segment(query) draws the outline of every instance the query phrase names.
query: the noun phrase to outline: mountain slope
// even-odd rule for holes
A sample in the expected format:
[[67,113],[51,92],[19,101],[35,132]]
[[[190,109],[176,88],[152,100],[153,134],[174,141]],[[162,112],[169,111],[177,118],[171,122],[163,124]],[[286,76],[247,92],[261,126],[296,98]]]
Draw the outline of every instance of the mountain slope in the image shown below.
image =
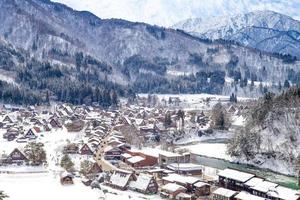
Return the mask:
[[[264,53],[250,48],[224,41],[218,42],[213,42],[195,37],[184,32],[150,25],[142,23],[134,23],[118,19],[102,20],[88,12],[78,12],[64,5],[44,0],[0,0],[0,19],[2,23],[0,27],[0,35],[15,48],[21,50],[40,63],[49,63],[51,67],[58,69],[64,75],[55,82],[52,77],[48,77],[42,84],[32,76],[24,80],[23,73],[18,73],[19,78],[17,82],[21,85],[24,81],[30,89],[39,90],[49,89],[60,100],[69,101],[71,98],[65,98],[66,91],[62,91],[65,85],[72,90],[72,85],[76,85],[76,91],[80,90],[82,83],[92,88],[86,91],[93,91],[98,85],[103,89],[116,89],[122,96],[130,89],[136,92],[195,93],[201,92],[230,94],[240,82],[244,88],[246,80],[262,81],[267,84],[283,82],[287,79],[292,80],[289,74],[298,75],[300,68],[300,61]],[[38,65],[34,64],[22,70],[27,71],[32,75],[43,70]],[[227,77],[235,79],[234,85],[225,81]],[[74,102],[81,103],[83,98]],[[244,95],[248,95],[249,86]],[[89,96],[88,102],[94,101]],[[58,83],[62,83],[60,87],[56,87]],[[295,79],[294,82],[300,81]],[[66,84],[62,84],[67,80]]]
[[222,39],[235,41],[247,46],[259,49],[268,52],[284,54],[289,54],[300,57],[300,53],[299,49],[300,45],[300,22],[282,14],[271,11],[256,11],[245,14],[241,14],[233,17],[221,17],[209,19],[189,19],[172,26],[175,28],[181,29],[200,37],[212,39]]
[[277,96],[270,94],[266,94],[264,98],[261,98],[250,114],[249,114],[245,128],[239,132],[235,133],[234,137],[228,145],[228,152],[232,155],[246,162],[271,168],[282,173],[293,174],[298,174],[300,159],[299,149],[300,139],[300,120],[299,116],[300,94],[300,87],[299,86],[290,89],[283,93]]

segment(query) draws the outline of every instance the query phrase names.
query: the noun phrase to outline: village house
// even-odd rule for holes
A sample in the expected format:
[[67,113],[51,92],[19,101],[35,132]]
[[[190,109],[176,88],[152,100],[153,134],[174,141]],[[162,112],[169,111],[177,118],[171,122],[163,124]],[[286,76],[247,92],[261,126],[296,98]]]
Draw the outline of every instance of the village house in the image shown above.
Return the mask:
[[69,185],[74,184],[73,180],[73,176],[72,174],[67,172],[62,172],[64,173],[61,173],[60,177],[60,181],[62,185]]
[[87,144],[83,144],[83,145],[79,151],[80,154],[83,155],[94,155],[93,151],[91,149]]
[[193,184],[194,189],[194,193],[196,197],[205,196],[211,195],[210,194],[211,190],[211,186],[209,184],[199,181],[200,182],[195,182],[197,183]]
[[167,168],[171,170],[175,171],[179,174],[188,175],[201,175],[202,173],[202,166],[200,165],[195,164],[191,163],[173,163],[168,165],[167,164]]
[[17,148],[15,149],[4,159],[3,163],[8,164],[15,164],[20,165],[24,164],[29,161],[28,160],[24,154],[18,149]]
[[181,155],[180,154],[166,151],[161,151],[159,154],[158,163],[160,167],[166,168],[169,164],[176,163],[185,163],[190,162],[188,154],[187,156]]
[[235,200],[265,200],[265,198],[260,197],[256,196],[244,191],[239,192],[235,197]]
[[107,146],[106,148],[105,146],[104,152],[104,156],[105,160],[121,160],[122,158],[121,154],[124,152],[119,148],[117,147]]
[[115,171],[114,171],[112,175],[110,177],[109,181],[107,183],[109,186],[117,189],[124,190],[128,189],[129,183],[129,182],[134,180],[134,176],[131,172]]
[[97,162],[94,162],[93,164],[87,173],[87,177],[90,179],[95,179],[101,172],[102,174],[102,170],[101,166],[99,166]]
[[186,188],[182,186],[175,183],[169,183],[165,185],[161,188],[160,196],[163,198],[175,199],[177,195],[181,193],[185,193],[186,189]]
[[130,181],[129,186],[129,187],[131,190],[139,192],[145,194],[156,194],[158,191],[158,184],[157,184],[155,179],[151,176],[146,174],[140,174],[135,181]]
[[69,143],[71,144],[66,144],[68,145],[64,146],[63,151],[64,154],[77,154],[79,150],[78,144],[73,143]]
[[31,128],[24,134],[24,138],[32,139],[36,139],[37,137],[37,133],[36,129],[32,128]]
[[124,159],[126,160],[124,161],[133,167],[140,167],[153,166],[157,164],[158,163],[158,159],[153,154],[149,153],[147,153],[147,151],[140,152],[142,151],[127,150],[126,152],[130,155],[131,155],[130,157],[126,154],[124,155],[128,158]]
[[199,183],[200,179],[195,177],[189,176],[183,176],[178,174],[172,173],[164,177],[162,177],[162,183],[164,184],[171,183],[175,183],[182,186],[186,188],[188,192],[192,192],[194,190],[194,186],[198,181]]
[[256,175],[248,173],[247,173],[236,170],[230,169],[226,168],[228,169],[223,170],[218,173],[219,178],[219,182],[220,186],[230,189],[235,190],[245,190],[245,183]]
[[58,119],[57,119],[53,117],[53,118],[50,119],[49,124],[50,124],[52,128],[62,128],[62,126]]
[[239,192],[235,191],[229,189],[223,188],[222,187],[217,189],[212,193],[212,200],[234,200],[235,195]]

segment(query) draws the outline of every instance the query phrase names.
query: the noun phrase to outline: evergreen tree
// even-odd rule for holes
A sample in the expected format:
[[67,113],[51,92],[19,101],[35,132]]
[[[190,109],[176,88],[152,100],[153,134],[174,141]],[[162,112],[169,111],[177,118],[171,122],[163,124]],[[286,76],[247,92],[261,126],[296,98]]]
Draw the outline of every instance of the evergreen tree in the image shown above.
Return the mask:
[[73,168],[74,164],[71,159],[66,153],[61,159],[60,166],[66,170],[67,171],[71,171]]
[[46,153],[43,147],[44,146],[43,143],[30,142],[25,146],[25,150],[24,151],[26,156],[33,165],[39,165],[44,162],[46,161]]
[[212,122],[211,124],[212,128],[218,129],[221,130],[225,130],[227,129],[229,125],[229,120],[226,111],[223,107],[221,103],[218,103],[213,107],[211,117]]
[[93,165],[93,164],[92,162],[88,160],[85,160],[81,162],[80,165],[80,173],[84,175],[85,176],[89,175],[88,174],[88,173]]

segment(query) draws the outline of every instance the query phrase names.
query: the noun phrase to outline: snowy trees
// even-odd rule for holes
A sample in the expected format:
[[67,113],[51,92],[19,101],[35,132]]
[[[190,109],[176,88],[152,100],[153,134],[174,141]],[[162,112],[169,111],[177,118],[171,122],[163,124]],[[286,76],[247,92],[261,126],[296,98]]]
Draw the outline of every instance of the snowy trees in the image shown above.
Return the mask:
[[86,177],[89,172],[93,164],[92,162],[88,160],[85,160],[81,162],[80,165],[80,173],[84,175],[84,177],[85,175]]
[[67,171],[72,171],[72,170],[74,166],[74,164],[69,156],[70,155],[65,154],[61,159],[60,166],[66,170]]
[[254,131],[252,131],[247,127],[243,128],[242,128],[236,132],[234,136],[230,141],[228,144],[227,149],[228,154],[232,156],[244,157],[248,160],[253,159],[258,151],[259,153],[261,142],[261,137],[259,133]]
[[229,125],[229,119],[226,111],[223,107],[221,103],[218,103],[213,107],[211,115],[211,127],[215,129],[224,130],[228,129]]
[[44,145],[41,143],[31,142],[25,146],[25,151],[24,151],[27,158],[28,158],[32,165],[39,165],[46,161],[46,153],[43,147]]

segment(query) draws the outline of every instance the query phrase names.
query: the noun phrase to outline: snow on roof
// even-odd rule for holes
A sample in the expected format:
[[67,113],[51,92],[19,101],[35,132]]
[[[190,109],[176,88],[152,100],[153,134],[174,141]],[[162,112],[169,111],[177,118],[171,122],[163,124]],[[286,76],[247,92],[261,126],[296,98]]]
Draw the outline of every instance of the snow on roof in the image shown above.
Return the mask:
[[262,181],[264,182],[261,182],[258,184],[252,187],[250,187],[254,190],[261,191],[259,192],[267,193],[269,191],[275,190],[275,187],[279,186],[278,185],[278,184],[267,181]]
[[184,176],[177,174],[169,174],[168,176],[164,177],[163,176],[163,180],[169,181],[170,182],[174,182],[188,184],[193,184],[201,180],[195,177],[188,176]]
[[121,156],[125,158],[131,158],[133,156],[127,153],[123,153]]
[[133,164],[136,163],[140,162],[141,161],[142,161],[146,159],[140,156],[134,156],[132,157],[127,160],[128,162]]
[[260,197],[256,196],[244,191],[241,192],[235,196],[236,199],[243,200],[265,200],[265,198]]
[[169,183],[165,185],[162,187],[162,189],[170,192],[174,192],[181,189],[184,190],[182,189],[187,189],[185,187],[178,185],[174,183]]
[[223,188],[219,188],[212,193],[215,194],[229,198],[234,196],[237,192],[235,191]]
[[194,186],[199,188],[207,185],[208,187],[209,185],[210,184],[203,182],[198,182],[194,184]]
[[131,176],[131,174],[116,172],[115,172],[111,175],[110,179],[110,183],[113,185],[115,185],[121,187],[125,187],[127,184]]
[[181,155],[180,154],[167,151],[162,151],[162,150],[158,153],[161,155],[167,157],[180,157]]
[[251,178],[255,176],[255,175],[248,173],[243,172],[236,170],[230,169],[226,169],[221,171],[218,173],[218,176],[226,177],[227,178],[241,182],[245,182],[249,180]]
[[246,186],[251,187],[252,187],[259,184],[260,183],[264,181],[264,179],[256,177],[254,177],[252,178],[245,183]]
[[183,198],[181,199],[190,198],[192,197],[192,196],[188,194],[184,193],[180,192],[182,193],[180,193],[175,197],[177,198],[181,198],[179,199]]
[[172,170],[190,171],[193,170],[202,170],[202,166],[197,164],[189,163],[174,163],[170,164],[166,167]]
[[132,181],[129,183],[129,187],[136,189],[142,190],[145,191],[148,187],[152,178],[152,176],[144,174],[140,174],[137,178],[137,180],[136,181]]
[[280,186],[279,186],[274,189],[275,190],[270,190],[267,194],[270,196],[280,199],[287,200],[298,200],[300,196],[300,193],[298,191],[287,188]]

